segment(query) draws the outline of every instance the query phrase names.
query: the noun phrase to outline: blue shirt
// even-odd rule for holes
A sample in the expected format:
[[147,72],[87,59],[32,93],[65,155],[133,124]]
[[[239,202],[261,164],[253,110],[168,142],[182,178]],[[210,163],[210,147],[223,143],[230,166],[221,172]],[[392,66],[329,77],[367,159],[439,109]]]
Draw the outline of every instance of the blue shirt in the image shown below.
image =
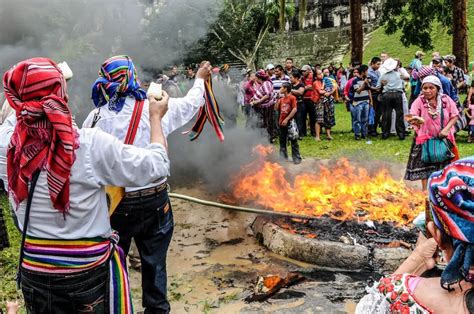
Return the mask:
[[[435,76],[437,76],[440,80],[442,85],[443,91],[443,93],[449,96],[454,102],[458,102],[459,101],[459,97],[457,92],[453,85],[452,85],[450,80],[446,77],[436,72]],[[420,79],[419,81],[418,79],[414,94],[416,97],[420,95],[422,83]]]
[[380,73],[379,70],[373,70],[372,67],[369,67],[368,72],[368,76],[371,80],[371,87],[376,87],[377,85],[377,83],[380,77]]

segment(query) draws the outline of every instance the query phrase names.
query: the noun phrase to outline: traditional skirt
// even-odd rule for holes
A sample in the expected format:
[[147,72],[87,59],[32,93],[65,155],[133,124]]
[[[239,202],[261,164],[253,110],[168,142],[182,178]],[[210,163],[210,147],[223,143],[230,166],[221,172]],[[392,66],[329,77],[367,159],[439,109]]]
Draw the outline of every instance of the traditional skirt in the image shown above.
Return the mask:
[[323,96],[319,102],[315,103],[316,113],[316,123],[320,124],[326,128],[331,128],[336,125],[335,116],[335,111],[334,98],[333,96],[325,97]]
[[115,314],[118,313],[124,314],[133,313],[127,269],[125,263],[125,257],[122,251],[118,245],[118,236],[114,235],[109,239],[97,238],[74,240],[53,240],[28,237],[25,242],[23,263],[21,268],[34,272],[67,275],[90,270],[109,262],[109,313]]
[[422,145],[417,145],[414,138],[411,148],[408,161],[405,175],[404,179],[411,181],[416,181],[426,179],[428,179],[433,172],[443,169],[447,165],[456,159],[456,157],[452,160],[437,164],[427,164],[422,161]]
[[6,226],[6,222],[4,217],[3,210],[4,209],[0,208],[0,250],[9,247],[9,242],[7,230]]

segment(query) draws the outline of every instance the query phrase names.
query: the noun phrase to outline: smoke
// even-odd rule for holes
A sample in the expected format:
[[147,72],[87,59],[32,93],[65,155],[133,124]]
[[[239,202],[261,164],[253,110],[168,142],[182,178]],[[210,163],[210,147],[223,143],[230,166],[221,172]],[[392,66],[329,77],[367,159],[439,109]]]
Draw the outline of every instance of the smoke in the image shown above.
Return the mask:
[[182,185],[203,183],[214,192],[220,192],[229,187],[230,179],[243,165],[248,163],[256,157],[252,155],[252,149],[259,144],[268,144],[268,140],[264,129],[244,127],[244,122],[234,123],[241,108],[236,102],[236,90],[224,84],[213,83],[213,87],[217,101],[223,114],[225,121],[224,129],[225,141],[220,143],[210,124],[206,123],[203,133],[197,140],[191,142],[187,136],[183,135],[181,131],[189,130],[192,125],[191,123],[169,135],[169,152],[171,163],[171,185]]
[[152,80],[152,73],[174,63],[180,63],[184,57],[186,50],[207,33],[209,26],[217,16],[219,8],[217,0],[14,0],[0,0],[0,70],[2,74],[13,65],[22,60],[33,57],[48,57],[57,62],[67,61],[74,73],[74,77],[68,84],[70,103],[79,125],[93,108],[90,98],[90,87],[97,77],[99,68],[103,61],[113,55],[126,54],[131,56],[139,72],[140,80]]

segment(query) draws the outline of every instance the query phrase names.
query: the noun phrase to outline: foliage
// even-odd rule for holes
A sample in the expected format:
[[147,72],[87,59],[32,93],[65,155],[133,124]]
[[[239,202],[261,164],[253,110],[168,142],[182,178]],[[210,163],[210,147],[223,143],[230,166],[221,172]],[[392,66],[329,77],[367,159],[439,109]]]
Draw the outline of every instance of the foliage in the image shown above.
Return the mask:
[[400,38],[401,43],[406,47],[412,45],[416,45],[426,49],[433,49],[433,42],[431,33],[434,23],[438,22],[450,32],[452,29],[452,2],[453,0],[394,0],[385,2],[384,9],[384,14],[381,22],[385,25],[385,32],[388,34],[395,34],[397,30],[401,30],[402,34]]
[[[257,52],[265,39],[269,31],[276,29],[280,15],[280,0],[267,0],[263,1],[241,0],[223,0],[223,6],[217,19],[211,26],[208,34],[205,39],[201,40],[196,47],[188,55],[187,62],[195,62],[211,52],[216,59],[235,59],[244,63],[249,67],[254,67],[254,64]],[[295,10],[293,2],[286,2],[285,7],[285,12],[286,16],[291,17],[295,14]]]

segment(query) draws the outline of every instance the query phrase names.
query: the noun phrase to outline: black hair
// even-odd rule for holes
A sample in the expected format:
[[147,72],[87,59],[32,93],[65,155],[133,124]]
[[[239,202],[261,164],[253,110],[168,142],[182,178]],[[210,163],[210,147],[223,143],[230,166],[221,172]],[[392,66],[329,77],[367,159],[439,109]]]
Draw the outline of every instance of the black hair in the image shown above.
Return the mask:
[[282,84],[282,87],[287,90],[288,93],[290,93],[292,89],[292,87],[290,83],[286,82]]
[[302,76],[300,71],[295,69],[289,74],[292,76],[298,79],[302,78],[300,77]]
[[468,290],[467,291],[464,296],[465,301],[467,309],[470,314],[474,314],[474,289],[472,288]]
[[364,64],[360,65],[357,69],[359,73],[360,74],[361,74],[366,71],[368,70],[368,66]]
[[279,71],[284,71],[284,69],[282,65],[277,65],[276,64],[275,69],[281,70]]
[[293,58],[289,57],[287,57],[285,61],[288,61],[289,60],[293,62],[294,61]]
[[370,62],[370,64],[375,64],[379,62],[381,62],[381,58],[377,56],[376,56],[372,58]]

